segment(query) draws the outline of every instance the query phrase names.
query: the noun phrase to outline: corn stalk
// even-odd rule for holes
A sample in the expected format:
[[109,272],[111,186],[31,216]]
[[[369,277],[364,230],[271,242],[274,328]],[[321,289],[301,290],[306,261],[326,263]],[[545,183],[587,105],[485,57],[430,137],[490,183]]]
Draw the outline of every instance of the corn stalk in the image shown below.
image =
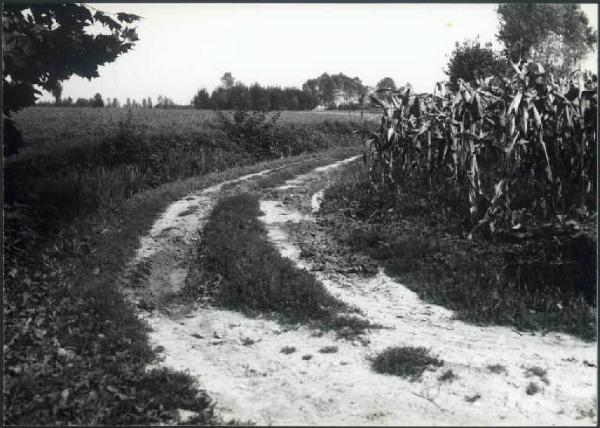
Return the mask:
[[430,192],[448,189],[457,192],[468,206],[470,220],[476,229],[486,225],[494,233],[498,219],[509,219],[512,227],[517,226],[520,217],[530,214],[545,216],[565,213],[572,209],[595,207],[597,139],[597,77],[576,72],[571,78],[558,81],[539,64],[531,62],[514,63],[512,78],[493,76],[471,82],[458,81],[459,90],[449,91],[439,82],[432,93],[413,94],[410,89],[378,90],[370,95],[372,101],[382,109],[383,113],[378,131],[369,134],[367,160],[370,181],[375,189],[419,184],[428,186]]

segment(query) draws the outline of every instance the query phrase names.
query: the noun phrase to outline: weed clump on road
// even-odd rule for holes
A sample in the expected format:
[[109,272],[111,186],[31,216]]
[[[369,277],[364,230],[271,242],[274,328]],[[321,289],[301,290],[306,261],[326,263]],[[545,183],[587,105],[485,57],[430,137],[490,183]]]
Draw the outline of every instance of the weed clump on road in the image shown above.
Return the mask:
[[491,365],[488,365],[487,367],[488,371],[495,374],[506,373],[506,367],[500,364],[495,364]]
[[321,353],[334,353],[338,352],[338,347],[336,346],[325,346],[319,349],[320,354]]
[[292,353],[296,352],[296,348],[292,346],[285,346],[281,348],[280,352],[287,355]]
[[451,382],[458,378],[458,376],[450,369],[448,369],[437,378],[441,382]]
[[443,366],[443,361],[430,355],[429,351],[423,347],[415,347],[405,346],[401,347],[389,347],[372,359],[372,368],[379,373],[396,375],[407,378],[412,381],[418,380],[426,370],[433,370],[437,367]]
[[547,378],[547,370],[542,368],[538,366],[531,366],[533,367],[528,367],[525,371],[526,376],[529,377],[535,376],[537,377],[543,382],[548,385],[549,384],[549,380]]
[[534,382],[530,382],[527,387],[526,390],[527,395],[533,395],[539,392],[540,390],[539,386],[535,383]]

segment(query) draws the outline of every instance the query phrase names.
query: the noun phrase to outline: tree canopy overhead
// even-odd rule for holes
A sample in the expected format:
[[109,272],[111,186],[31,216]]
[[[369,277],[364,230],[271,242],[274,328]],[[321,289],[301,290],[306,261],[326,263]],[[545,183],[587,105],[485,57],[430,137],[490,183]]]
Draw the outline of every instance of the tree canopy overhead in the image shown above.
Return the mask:
[[[9,3],[3,5],[2,15],[3,34],[3,108],[5,127],[15,127],[8,117],[10,113],[34,104],[42,89],[54,93],[60,83],[74,75],[90,79],[98,76],[98,67],[114,61],[118,56],[130,50],[138,39],[135,28],[130,26],[141,17],[125,13],[109,14],[79,3],[51,4],[39,4]],[[94,34],[90,31],[95,23],[106,31]]]

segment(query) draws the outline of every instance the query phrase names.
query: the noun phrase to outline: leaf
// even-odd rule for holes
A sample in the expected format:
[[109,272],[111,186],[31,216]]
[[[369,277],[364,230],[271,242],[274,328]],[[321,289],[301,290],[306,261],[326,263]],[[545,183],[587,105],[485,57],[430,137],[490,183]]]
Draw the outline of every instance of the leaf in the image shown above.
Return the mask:
[[541,130],[543,127],[542,120],[540,115],[535,105],[533,105],[532,108],[534,120],[534,124],[535,123],[538,130]]
[[66,387],[60,394],[60,396],[59,407],[62,408],[66,407],[67,402],[70,395],[70,390],[67,388]]
[[528,118],[529,116],[528,111],[525,105],[522,105],[520,109],[519,120],[520,118],[519,123],[522,131],[524,135],[527,135],[528,125]]
[[94,19],[101,23],[103,25],[107,27],[112,31],[115,30],[119,30],[122,28],[121,24],[103,13],[99,11],[94,14]]
[[133,14],[129,14],[121,12],[122,13],[117,13],[117,19],[120,21],[130,24],[140,19],[141,17],[137,15]]
[[522,97],[522,93],[520,90],[513,98],[511,103],[507,111],[507,115],[509,115],[512,113],[516,115],[517,110],[520,104]]
[[540,132],[538,135],[538,141],[540,146],[541,146],[545,159],[546,163],[545,170],[547,179],[551,182],[553,181],[552,171],[551,170],[550,163],[547,151],[546,146],[543,140],[542,135]]
[[387,108],[388,106],[388,104],[381,100],[371,95],[369,95],[370,98],[374,103],[383,108]]
[[391,141],[392,138],[395,132],[393,128],[391,126],[387,131],[387,138],[388,142]]

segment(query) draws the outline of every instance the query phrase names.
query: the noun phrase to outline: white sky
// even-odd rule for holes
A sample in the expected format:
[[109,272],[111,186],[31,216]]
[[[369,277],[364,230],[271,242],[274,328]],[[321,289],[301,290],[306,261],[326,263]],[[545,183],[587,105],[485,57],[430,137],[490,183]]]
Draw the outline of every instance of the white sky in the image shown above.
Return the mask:
[[[222,73],[229,71],[238,79],[247,84],[257,81],[263,85],[300,86],[307,80],[326,72],[333,74],[341,72],[352,77],[357,76],[366,84],[373,85],[382,77],[390,76],[399,84],[411,82],[417,91],[431,91],[434,83],[445,78],[443,70],[456,41],[480,36],[481,42],[491,41],[499,48],[495,38],[498,28],[495,4],[134,4],[94,4],[89,4],[104,11],[133,13],[144,17],[137,24],[139,40],[133,50],[121,56],[113,63],[99,69],[100,78],[90,80],[74,77],[64,83],[63,96],[91,98],[98,91],[105,97],[118,97],[122,104],[127,97],[138,100],[150,96],[155,100],[159,94],[168,96],[179,104],[188,104],[198,88],[205,87],[210,91],[219,84]],[[597,4],[582,5],[593,28],[597,30]],[[585,61],[585,68],[596,69],[596,55]]]

